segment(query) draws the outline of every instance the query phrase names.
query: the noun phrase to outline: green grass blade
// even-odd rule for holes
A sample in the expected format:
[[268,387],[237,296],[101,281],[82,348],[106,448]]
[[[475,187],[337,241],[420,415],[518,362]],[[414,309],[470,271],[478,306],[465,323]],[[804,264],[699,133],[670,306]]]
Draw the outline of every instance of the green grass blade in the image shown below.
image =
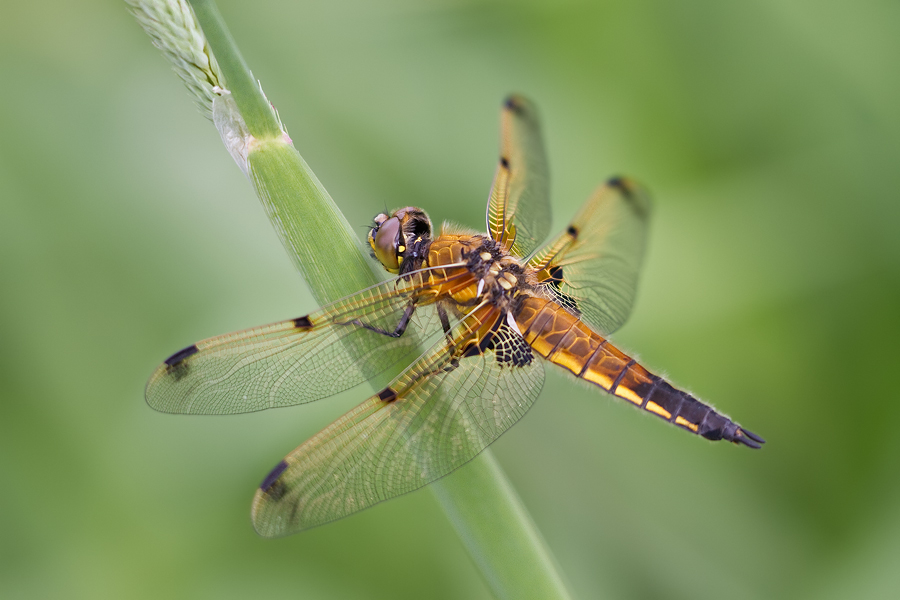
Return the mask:
[[214,2],[210,0],[191,0],[190,4],[202,29],[222,68],[228,83],[228,88],[238,106],[251,134],[258,139],[277,138],[282,132],[281,124],[274,110],[264,95],[238,50]]
[[290,255],[319,303],[324,304],[374,284],[378,280],[366,260],[359,241],[348,222],[300,155],[290,143],[280,140],[274,140],[256,147],[249,155],[250,176],[271,220]]
[[444,510],[496,598],[503,600],[564,600],[570,597],[550,552],[524,506],[491,452],[487,450],[457,471],[431,485]]

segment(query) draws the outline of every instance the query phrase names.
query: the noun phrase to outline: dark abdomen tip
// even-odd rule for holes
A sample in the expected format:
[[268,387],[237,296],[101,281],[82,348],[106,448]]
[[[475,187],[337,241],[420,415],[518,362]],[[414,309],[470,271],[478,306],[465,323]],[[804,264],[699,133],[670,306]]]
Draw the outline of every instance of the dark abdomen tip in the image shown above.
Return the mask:
[[739,426],[732,442],[739,443],[754,449],[760,449],[765,442],[765,440],[759,436]]

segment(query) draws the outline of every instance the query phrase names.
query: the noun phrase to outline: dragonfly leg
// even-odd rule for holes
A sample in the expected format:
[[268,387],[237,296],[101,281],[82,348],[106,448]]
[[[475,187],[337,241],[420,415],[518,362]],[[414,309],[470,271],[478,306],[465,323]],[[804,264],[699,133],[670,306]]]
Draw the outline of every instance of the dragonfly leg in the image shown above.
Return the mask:
[[393,331],[386,330],[376,326],[365,323],[358,319],[354,319],[347,323],[360,326],[364,328],[389,337],[398,338],[404,334],[415,310],[415,304],[411,302],[406,308],[399,322]]
[[448,351],[452,353],[454,348],[449,319],[443,303],[437,302],[436,307],[439,317],[447,342]]
[[437,310],[443,330],[449,339],[451,331],[449,319],[443,304],[439,303],[436,306]]

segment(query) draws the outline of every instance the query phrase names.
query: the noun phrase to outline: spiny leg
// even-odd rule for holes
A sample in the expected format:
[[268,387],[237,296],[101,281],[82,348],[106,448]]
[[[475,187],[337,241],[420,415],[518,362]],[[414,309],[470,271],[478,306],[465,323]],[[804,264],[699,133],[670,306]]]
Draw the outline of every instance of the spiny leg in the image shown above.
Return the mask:
[[391,331],[372,325],[363,322],[359,319],[354,319],[346,323],[357,325],[374,332],[390,337],[397,338],[401,336],[405,333],[415,309],[415,303],[410,302],[407,306],[397,325],[393,331]]

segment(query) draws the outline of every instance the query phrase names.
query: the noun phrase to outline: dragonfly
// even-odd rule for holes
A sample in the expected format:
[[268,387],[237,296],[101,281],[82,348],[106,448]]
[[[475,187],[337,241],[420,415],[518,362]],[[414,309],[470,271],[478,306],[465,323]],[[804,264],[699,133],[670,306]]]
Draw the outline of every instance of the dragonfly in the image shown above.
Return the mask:
[[648,194],[632,180],[616,176],[597,189],[563,231],[541,246],[551,228],[547,162],[535,106],[523,96],[510,96],[502,106],[500,155],[488,201],[485,234],[446,224],[435,237],[428,214],[412,206],[376,216],[367,237],[373,255],[393,277],[303,316],[198,342],[168,357],[154,372],[146,387],[146,401],[157,411],[187,414],[232,414],[300,404],[324,398],[373,380],[384,379],[386,386],[287,455],[263,480],[252,501],[251,516],[255,531],[266,537],[282,536],[330,522],[434,482],[471,460],[527,413],[542,389],[545,363],[693,434],[758,449],[765,441],[705,403],[654,374],[609,342],[607,336],[623,324],[633,305],[650,212]]

